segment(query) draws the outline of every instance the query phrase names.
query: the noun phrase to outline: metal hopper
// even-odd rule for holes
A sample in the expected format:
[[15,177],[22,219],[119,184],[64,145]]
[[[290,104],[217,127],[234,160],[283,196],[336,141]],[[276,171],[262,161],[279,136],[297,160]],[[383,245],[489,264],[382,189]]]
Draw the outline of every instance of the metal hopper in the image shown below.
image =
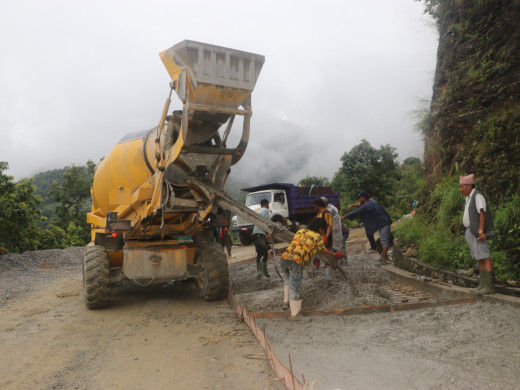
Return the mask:
[[250,95],[254,88],[265,59],[264,56],[251,53],[203,43],[185,40],[159,54],[172,80],[176,84],[175,89],[183,104],[188,97],[190,103],[233,108],[237,108]]
[[[199,162],[204,159],[203,155],[210,155],[220,154],[231,166],[238,161],[245,151],[249,138],[251,112],[251,94],[254,88],[265,59],[264,56],[195,41],[185,40],[159,54],[172,80],[171,87],[183,103],[182,118],[175,131],[175,142],[164,164],[165,167],[180,157],[182,161],[176,161],[178,166],[183,160],[180,154],[195,153]],[[227,148],[226,143],[235,115],[243,116],[242,134],[238,145],[232,149]],[[170,101],[168,97],[159,127],[161,136]],[[227,122],[227,127],[220,140],[218,130]],[[173,179],[178,168],[171,166],[169,177]]]

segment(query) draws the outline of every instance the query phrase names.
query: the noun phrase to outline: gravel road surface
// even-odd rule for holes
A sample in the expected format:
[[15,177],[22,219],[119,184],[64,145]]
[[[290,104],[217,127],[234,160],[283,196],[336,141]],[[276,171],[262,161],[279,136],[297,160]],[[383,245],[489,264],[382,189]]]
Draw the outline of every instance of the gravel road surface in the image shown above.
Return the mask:
[[67,389],[136,389],[279,389],[263,352],[246,326],[238,321],[227,302],[208,303],[197,297],[192,283],[176,283],[167,286],[157,285],[144,288],[128,284],[112,288],[112,308],[106,310],[88,311],[82,301],[81,248],[70,248],[63,250],[28,252],[22,255],[9,254],[0,258],[0,389]]
[[[82,301],[81,248],[69,248],[64,250],[41,251],[0,257],[0,387],[8,389],[280,389],[262,351],[244,324],[240,323],[226,302],[208,303],[196,297],[192,282],[183,282],[142,288],[129,283],[114,286],[112,293],[113,305],[108,310],[88,311]],[[508,305],[478,302],[474,304],[429,307],[417,310],[370,314],[314,316],[310,323],[295,323],[285,319],[257,319],[277,356],[288,366],[290,356],[295,375],[314,383],[313,389],[520,389],[520,353],[518,347],[520,336],[520,308]],[[347,269],[353,284],[349,284],[336,272],[329,280],[321,270],[315,277],[305,276],[302,292],[305,311],[399,303],[399,294],[392,295],[394,285],[383,268],[376,265],[376,256],[360,253],[349,255]],[[234,296],[252,312],[280,311],[282,284],[275,273],[274,262],[269,262],[270,280],[257,280],[254,263],[233,264],[230,268],[230,280]]]

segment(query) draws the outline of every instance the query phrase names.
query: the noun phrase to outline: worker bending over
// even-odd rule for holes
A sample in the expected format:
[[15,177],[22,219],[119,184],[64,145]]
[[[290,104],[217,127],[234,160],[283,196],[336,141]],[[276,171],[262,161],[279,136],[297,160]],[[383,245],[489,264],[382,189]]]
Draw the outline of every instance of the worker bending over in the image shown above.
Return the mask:
[[[328,250],[332,250],[332,234],[333,218],[331,212],[327,208],[325,203],[322,198],[316,198],[313,202],[313,206],[317,213],[316,219],[321,219],[324,223],[325,228],[325,232],[322,238],[324,242],[325,246]],[[320,266],[320,260],[317,258],[313,258],[313,268],[317,270]],[[330,266],[325,265],[327,276],[330,276],[331,270]]]
[[347,214],[340,218],[352,218],[356,216],[359,216],[365,226],[367,236],[376,232],[379,231],[380,239],[382,247],[382,254],[378,264],[382,265],[389,264],[388,257],[388,251],[390,243],[391,231],[391,219],[386,211],[377,201],[370,199],[366,191],[361,191],[358,195],[359,201],[361,205],[358,209]]
[[314,255],[318,251],[327,256],[333,258],[340,259],[344,256],[342,252],[333,253],[326,248],[322,236],[326,235],[326,226],[324,220],[318,218],[311,223],[308,229],[302,229],[296,232],[294,237],[291,243],[283,254],[280,263],[283,272],[285,276],[283,309],[286,310],[290,307],[292,320],[309,321],[311,318],[305,317],[301,314],[302,301],[299,295],[301,287],[303,269]]
[[[365,228],[365,232],[371,248],[369,249],[368,253],[372,254],[377,253],[377,249],[376,242],[374,237],[374,233],[369,234],[366,230],[366,226]],[[350,212],[351,208],[354,207],[359,207],[363,204],[362,203],[358,201],[357,203],[349,205],[347,208],[347,212]],[[363,191],[367,194],[367,200],[371,200],[371,192],[368,190]]]

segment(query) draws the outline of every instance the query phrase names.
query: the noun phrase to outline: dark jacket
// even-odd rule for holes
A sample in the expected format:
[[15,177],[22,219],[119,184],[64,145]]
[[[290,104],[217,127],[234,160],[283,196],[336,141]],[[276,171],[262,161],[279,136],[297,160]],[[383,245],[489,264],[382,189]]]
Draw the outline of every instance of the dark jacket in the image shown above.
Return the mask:
[[486,221],[484,229],[484,233],[488,233],[494,229],[494,225],[489,203],[487,199],[484,194],[477,190],[475,190],[470,200],[468,208],[470,223],[470,231],[474,236],[478,238],[478,234],[480,223],[480,212],[477,212],[476,207],[476,195],[479,194],[483,196],[486,202],[486,210],[484,210],[486,215]]
[[357,209],[345,215],[345,217],[350,219],[358,214],[364,225],[367,234],[373,234],[377,231],[383,227],[392,223],[392,222],[388,214],[385,210],[377,201],[371,199],[368,200]]

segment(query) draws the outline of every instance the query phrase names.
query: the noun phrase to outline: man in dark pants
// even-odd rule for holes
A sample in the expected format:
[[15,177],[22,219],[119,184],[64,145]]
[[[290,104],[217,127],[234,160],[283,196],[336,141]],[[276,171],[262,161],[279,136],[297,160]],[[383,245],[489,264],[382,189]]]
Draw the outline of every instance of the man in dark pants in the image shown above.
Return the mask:
[[361,205],[358,209],[343,216],[342,219],[355,217],[358,214],[363,223],[364,223],[367,235],[372,234],[379,230],[381,244],[383,249],[381,257],[379,261],[380,265],[388,264],[388,250],[390,242],[391,226],[392,222],[387,212],[377,201],[370,199],[368,195],[365,191],[361,191],[358,195],[359,200]]
[[225,227],[218,227],[218,241],[220,242],[221,246],[227,250],[228,257],[232,257],[232,251],[231,253],[232,246],[232,242],[230,237],[229,236],[228,232],[228,228],[227,226]]
[[[270,278],[267,269],[267,264],[269,245],[267,241],[268,238],[266,232],[256,225],[255,224],[252,233],[253,239],[257,255],[256,259],[257,267],[257,279],[264,277]],[[270,220],[269,213],[269,200],[263,199],[260,203],[261,208],[256,212],[265,218]]]
[[[366,231],[366,235],[369,242],[371,248],[369,249],[368,253],[372,254],[377,252],[377,248],[374,236],[374,234],[368,234]],[[347,206],[347,212],[349,212],[350,211],[352,207],[360,207],[361,203],[360,202]],[[368,197],[367,199],[370,200],[371,198],[371,193],[369,190],[365,190],[366,193]]]

